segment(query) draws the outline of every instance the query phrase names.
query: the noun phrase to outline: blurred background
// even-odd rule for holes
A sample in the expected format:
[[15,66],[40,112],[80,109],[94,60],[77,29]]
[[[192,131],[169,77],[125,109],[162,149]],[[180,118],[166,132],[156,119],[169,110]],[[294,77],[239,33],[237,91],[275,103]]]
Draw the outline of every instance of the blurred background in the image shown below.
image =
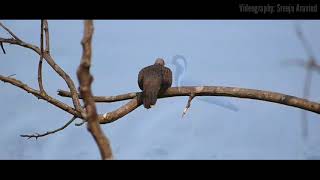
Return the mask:
[[[305,48],[306,42],[302,41],[296,29],[300,29],[312,52],[315,60],[320,59],[320,21],[266,20],[260,21],[224,20],[96,20],[93,44],[93,63],[91,71],[94,76],[93,91],[95,95],[115,95],[138,91],[137,79],[138,73],[143,67],[153,64],[156,57],[163,57],[174,73],[175,85],[203,85],[230,86],[266,90],[301,97],[308,95],[308,99],[319,101],[320,79],[319,70],[311,68],[312,79],[306,79],[307,68],[302,64],[309,62],[311,54]],[[302,110],[287,106],[260,101],[223,97],[195,98],[186,116],[181,119],[188,97],[174,97],[158,100],[156,107],[148,110],[141,107],[116,122],[102,126],[111,143],[116,159],[320,159],[320,122],[319,115],[309,112],[303,115]],[[98,148],[85,126],[77,127],[73,125],[58,133],[34,140],[22,138],[19,134],[42,133],[62,126],[71,118],[69,114],[11,85],[0,82],[0,159],[100,159]],[[83,33],[83,22],[79,20],[49,20],[51,53],[57,62],[71,77],[78,87],[76,70],[80,62],[82,50],[80,43]],[[0,53],[0,74],[8,76],[14,74],[16,78],[37,89],[37,68],[39,57],[31,50],[12,45],[4,44],[7,54]],[[40,38],[40,20],[0,20],[4,24],[25,41],[39,46]],[[71,99],[56,96],[58,89],[68,90],[66,83],[44,62],[43,72],[44,86],[49,94],[71,105]],[[98,104],[99,113],[109,112],[123,105],[126,101],[107,104]],[[9,38],[9,34],[0,28],[0,37]],[[306,81],[311,82],[308,93],[304,92]]]

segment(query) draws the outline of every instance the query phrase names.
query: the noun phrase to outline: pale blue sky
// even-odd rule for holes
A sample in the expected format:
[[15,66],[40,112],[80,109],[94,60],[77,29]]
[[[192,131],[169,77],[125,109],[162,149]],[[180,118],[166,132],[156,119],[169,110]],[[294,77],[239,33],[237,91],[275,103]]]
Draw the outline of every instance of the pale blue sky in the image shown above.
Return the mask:
[[[95,77],[93,88],[95,95],[115,95],[139,90],[137,83],[137,75],[140,69],[153,63],[156,57],[162,57],[169,62],[177,54],[185,56],[188,62],[186,77],[206,85],[232,86],[268,90],[301,97],[305,72],[301,67],[281,65],[283,61],[294,59],[306,59],[307,55],[304,50],[294,31],[294,21],[263,21],[199,20],[195,21],[142,20],[96,20],[95,25],[93,60],[92,72]],[[320,156],[320,125],[319,116],[313,113],[308,113],[311,135],[309,143],[303,143],[300,136],[300,110],[286,106],[265,102],[232,98],[218,98],[238,107],[239,111],[236,112],[195,99],[189,112],[182,121],[180,117],[188,97],[178,97],[158,100],[156,108],[148,110],[141,107],[115,123],[102,126],[111,141],[116,159],[304,159],[307,155]],[[0,83],[0,105],[1,113],[0,128],[2,136],[0,138],[0,159],[100,159],[98,150],[90,135],[84,127],[71,126],[59,133],[36,140],[27,140],[18,136],[21,134],[43,132],[59,127],[72,117],[47,103],[39,100],[19,89],[8,84]],[[51,52],[57,63],[77,82],[75,73],[81,57],[81,40],[83,29],[82,20],[64,20],[56,21],[50,20]],[[7,55],[0,54],[0,74],[5,75],[16,74],[16,78],[37,88],[37,65],[39,57],[30,50],[11,45],[5,45]],[[3,20],[2,22],[24,40],[31,43],[39,44],[39,29],[40,21]],[[57,89],[67,89],[65,82],[45,63],[43,79],[48,93],[70,104],[70,100],[56,96]],[[320,21],[299,21],[307,38],[312,45],[316,58],[320,58]],[[315,72],[312,85],[311,100],[320,101],[318,94],[320,76]],[[126,102],[109,104],[98,104],[98,111],[102,113],[113,110]],[[1,28],[0,37],[10,37]]]

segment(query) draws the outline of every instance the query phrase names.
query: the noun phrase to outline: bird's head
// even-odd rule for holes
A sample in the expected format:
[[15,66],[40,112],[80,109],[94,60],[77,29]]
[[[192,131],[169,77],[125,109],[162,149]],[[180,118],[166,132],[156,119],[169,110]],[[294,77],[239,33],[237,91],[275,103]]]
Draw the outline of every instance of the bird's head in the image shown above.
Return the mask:
[[165,65],[165,61],[161,58],[157,58],[155,62],[156,65],[159,65],[164,66]]

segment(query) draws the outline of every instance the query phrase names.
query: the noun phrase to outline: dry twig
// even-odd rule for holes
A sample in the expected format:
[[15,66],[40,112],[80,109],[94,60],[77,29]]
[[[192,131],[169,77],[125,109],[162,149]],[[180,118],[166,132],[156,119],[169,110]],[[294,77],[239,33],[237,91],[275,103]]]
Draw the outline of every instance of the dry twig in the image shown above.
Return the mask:
[[63,126],[55,130],[46,132],[46,133],[41,134],[37,133],[29,135],[20,135],[21,137],[25,137],[29,139],[33,138],[37,139],[41,137],[47,136],[58,132],[63,130],[70,125],[73,121],[77,119],[78,118],[74,116],[71,120],[70,120]]
[[192,93],[189,97],[187,104],[182,114],[182,118],[183,118],[189,109],[191,105],[191,101],[194,99],[195,95],[193,94]]

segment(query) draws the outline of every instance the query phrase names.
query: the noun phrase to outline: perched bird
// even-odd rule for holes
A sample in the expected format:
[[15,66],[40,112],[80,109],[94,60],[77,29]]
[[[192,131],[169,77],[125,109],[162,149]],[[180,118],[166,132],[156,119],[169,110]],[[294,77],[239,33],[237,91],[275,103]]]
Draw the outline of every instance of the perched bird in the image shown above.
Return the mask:
[[157,100],[158,95],[164,93],[172,84],[172,73],[170,69],[166,67],[165,66],[165,62],[162,58],[157,58],[154,64],[146,67],[142,69],[139,73],[138,78],[138,82],[139,88],[143,91],[142,98],[144,107],[148,109],[155,105]]

